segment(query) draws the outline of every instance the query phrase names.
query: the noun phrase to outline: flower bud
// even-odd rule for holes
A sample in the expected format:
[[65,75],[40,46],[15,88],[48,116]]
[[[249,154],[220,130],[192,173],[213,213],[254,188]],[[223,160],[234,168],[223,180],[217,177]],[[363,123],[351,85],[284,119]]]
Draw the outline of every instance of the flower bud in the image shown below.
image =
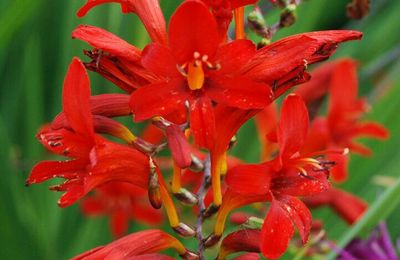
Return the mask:
[[217,244],[219,241],[221,237],[222,236],[216,235],[213,233],[209,235],[204,241],[204,245],[206,248],[211,247]]
[[198,198],[191,192],[184,188],[181,188],[178,193],[174,193],[175,198],[176,198],[183,203],[189,205],[194,205],[198,203]]
[[196,234],[195,230],[184,223],[180,222],[177,227],[173,227],[173,230],[180,235],[184,237],[191,237],[195,235]]
[[219,210],[220,206],[216,206],[216,205],[212,203],[213,204],[210,204],[208,208],[203,212],[203,216],[204,218],[208,218],[212,216]]

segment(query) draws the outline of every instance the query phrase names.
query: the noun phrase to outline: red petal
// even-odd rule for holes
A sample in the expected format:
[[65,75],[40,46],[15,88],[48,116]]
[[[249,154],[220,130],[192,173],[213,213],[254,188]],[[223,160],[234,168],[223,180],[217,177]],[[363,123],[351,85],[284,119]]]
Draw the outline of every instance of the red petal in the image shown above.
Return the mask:
[[246,194],[268,194],[270,187],[271,175],[268,168],[264,163],[260,165],[240,165],[228,170],[226,178],[226,182],[229,187],[236,192]]
[[357,153],[364,156],[371,156],[372,154],[372,150],[366,146],[362,144],[354,142],[350,142],[352,143],[347,144],[347,148],[349,148],[351,152]]
[[149,160],[148,156],[133,148],[108,141],[99,136],[97,139],[97,145],[95,150],[91,154],[91,162],[93,166],[91,170],[91,175],[86,176],[85,183],[85,190],[89,191],[102,184],[112,181],[118,181],[127,182],[143,188],[147,188],[150,170],[149,165]]
[[321,151],[327,149],[328,146],[331,141],[331,138],[328,124],[326,118],[320,117],[316,117],[312,122],[308,136],[306,141],[303,147],[302,146],[301,154],[308,154],[312,153],[316,151]]
[[173,248],[177,250],[179,254],[183,254],[186,250],[178,240],[170,235],[160,230],[147,230],[128,235],[117,240],[101,248],[87,252],[73,258],[72,260],[87,259],[85,260],[94,259],[120,259],[115,257],[123,255],[126,258],[142,255],[155,253],[169,248]]
[[260,231],[255,229],[243,229],[238,231],[228,234],[223,240],[221,244],[219,259],[225,259],[228,255],[239,252],[260,252]]
[[340,61],[342,62],[337,63],[333,71],[330,86],[330,95],[329,110],[328,114],[339,114],[352,112],[357,101],[358,81],[357,76],[356,65],[355,61],[348,59]]
[[141,121],[155,116],[159,116],[168,114],[178,109],[178,107],[184,105],[184,103],[188,98],[188,92],[184,82],[179,79],[175,80],[172,80],[168,82],[157,83],[149,85],[144,86],[138,89],[132,94],[130,102],[130,106],[132,110],[134,115],[135,121]]
[[84,41],[88,43],[93,47],[109,53],[111,55],[126,59],[132,62],[139,62],[141,55],[141,51],[137,48],[130,44],[113,34],[101,28],[93,26],[87,25],[79,25],[72,33],[72,37]]
[[242,72],[248,77],[261,81],[271,82],[280,78],[294,69],[305,64],[306,58],[312,55],[316,51],[317,41],[305,36],[300,36],[295,38],[293,37],[283,39],[265,47],[257,51],[253,58],[243,67]]
[[166,255],[158,254],[146,254],[144,255],[134,256],[128,260],[174,260],[174,258]]
[[214,148],[212,156],[218,156],[219,153],[223,153],[227,148],[229,143],[238,130],[244,123],[255,115],[260,110],[244,110],[226,106],[221,104],[218,104],[215,109],[216,134],[216,140],[219,140],[216,143],[216,147]]
[[68,121],[74,131],[90,138],[93,138],[94,132],[93,128],[92,115],[90,109],[90,84],[88,75],[84,66],[78,58],[74,58],[70,65],[64,81],[63,96],[63,110]]
[[63,178],[73,178],[77,176],[79,172],[84,171],[87,165],[87,162],[80,160],[73,160],[69,161],[44,161],[39,163],[34,166],[31,172],[29,177],[26,182],[28,184],[39,183],[45,181],[49,179],[58,177]]
[[342,182],[346,180],[348,176],[348,156],[344,155],[332,154],[329,155],[329,160],[333,161],[337,164],[330,170],[330,176],[331,174],[333,180],[338,183]]
[[77,15],[81,17],[85,16],[87,12],[96,6],[106,3],[120,3],[121,5],[122,12],[127,13],[132,12],[136,13],[143,23],[152,40],[159,43],[166,44],[167,41],[165,20],[161,9],[158,0],[148,0],[144,1],[128,0],[88,0],[86,4],[78,11]]
[[164,135],[162,131],[151,123],[147,124],[143,131],[141,135],[142,138],[148,142],[153,143],[159,143],[164,139]]
[[129,8],[129,6],[125,3],[128,1],[124,0],[88,0],[87,3],[78,10],[77,15],[78,17],[82,17],[86,15],[88,11],[89,11],[96,6],[106,3],[120,3],[121,5],[121,9],[127,12],[128,12]]
[[221,69],[216,72],[221,75],[226,74],[233,73],[238,71],[242,68],[243,64],[247,63],[250,58],[254,56],[256,49],[255,45],[251,41],[247,40],[235,40],[219,47],[214,58],[215,62],[221,65]]
[[358,197],[341,189],[332,187],[327,191],[318,195],[310,197],[305,198],[304,201],[308,207],[313,207],[330,206],[335,212],[349,224],[353,224],[359,219],[360,219],[367,209],[368,205],[365,201]]
[[389,137],[389,134],[387,129],[382,125],[378,123],[374,122],[366,122],[364,123],[358,124],[353,130],[352,128],[351,135],[353,137],[371,137],[381,139],[385,139]]
[[269,86],[265,84],[256,82],[244,77],[236,76],[238,77],[227,78],[229,77],[216,77],[211,79],[209,88],[206,89],[206,93],[214,100],[219,103],[230,106],[235,107],[242,109],[260,109],[264,108],[272,102],[272,98],[273,94]]
[[303,245],[307,242],[311,228],[312,222],[312,218],[311,214],[309,210],[303,202],[295,197],[283,195],[277,195],[276,197],[284,208],[288,212],[289,216],[292,220],[298,231],[302,240]]
[[273,153],[277,150],[276,139],[276,129],[278,122],[278,117],[276,105],[272,103],[264,109],[258,113],[255,117],[255,121],[258,135],[261,146],[261,160],[266,160],[270,159]]
[[[100,58],[100,52],[90,52],[86,51],[85,54],[90,57],[92,61],[85,64],[87,69],[98,73],[105,78],[113,83],[122,90],[127,93],[132,93],[139,85],[143,85],[142,81],[144,81],[144,79],[140,77],[144,75],[137,75],[129,72],[122,64],[123,60],[119,58],[117,61],[108,54],[102,53]],[[135,77],[129,77],[133,75]]]
[[169,148],[170,148],[171,153],[174,160],[180,168],[186,168],[190,166],[192,161],[191,158],[191,148],[184,134],[178,125],[171,125],[166,128],[166,134]]
[[344,191],[344,190],[332,188],[330,191],[331,195],[331,206],[347,223],[352,224],[362,217],[362,216],[366,211],[368,207],[368,204],[360,198],[350,193]]
[[113,212],[110,219],[113,236],[117,238],[122,236],[127,232],[129,225],[129,213],[124,211],[123,209],[118,209]]
[[218,36],[217,23],[207,7],[202,2],[196,1],[186,1],[180,5],[171,18],[169,29],[169,34],[170,46],[176,58],[181,64],[193,60],[193,55],[196,51],[203,55],[207,55],[210,57],[214,56],[216,50],[219,43],[218,40]]
[[310,102],[319,100],[319,99],[324,97],[327,93],[329,88],[329,84],[331,77],[332,71],[336,64],[336,62],[329,62],[323,64],[312,70],[312,77],[310,81],[297,87],[294,92],[302,97],[306,104],[310,103]]
[[261,237],[260,246],[262,254],[267,258],[276,259],[282,255],[283,255],[287,248],[290,240],[294,233],[294,229],[292,221],[288,212],[283,208],[279,201],[273,198],[271,205],[261,230]]
[[215,139],[215,121],[213,108],[211,102],[211,100],[206,97],[198,97],[191,102],[190,111],[190,128],[194,138],[196,145],[197,143],[200,147],[204,147],[208,149],[212,149]]
[[149,70],[158,75],[170,78],[175,77],[182,77],[177,68],[177,63],[170,50],[170,49],[163,45],[155,43],[146,46],[143,52],[143,56],[141,62],[144,67]]
[[64,183],[52,188],[57,191],[66,191],[60,198],[57,203],[59,207],[65,208],[64,207],[70,206],[86,195],[88,191],[85,191],[83,186],[81,180],[73,180]]
[[345,41],[359,39],[360,39],[363,33],[355,31],[337,30],[339,31],[328,31],[314,32],[290,36],[265,47],[259,50],[252,60],[246,65],[242,71],[248,76],[260,80],[270,82],[280,78],[297,67],[317,62],[327,58],[333,53],[338,43]]
[[323,192],[329,189],[330,185],[326,173],[322,172],[312,172],[307,176],[301,176],[296,172],[293,174],[287,174],[273,178],[271,185],[271,189],[275,191],[279,191],[279,193],[286,194],[293,196],[310,196],[318,194]]
[[281,118],[278,126],[277,135],[278,141],[280,148],[280,155],[283,160],[289,159],[293,155],[300,150],[306,140],[309,122],[308,113],[307,109],[303,101],[299,95],[292,94],[285,98],[283,102],[281,113]]
[[88,160],[89,153],[93,146],[93,140],[86,138],[85,136],[79,135],[69,130],[65,129],[53,130],[48,126],[44,126],[37,135],[38,140],[50,151],[59,155],[63,156],[67,156],[73,158],[77,158],[84,159]]
[[[129,106],[129,102],[130,96],[125,94],[100,94],[102,95],[91,96],[90,101],[91,113],[94,115],[99,115],[107,117],[111,117],[124,116],[131,114]],[[61,113],[57,115],[51,124],[51,128],[56,129],[62,128],[62,127],[66,128],[67,124],[65,115],[62,111]]]
[[167,43],[167,39],[166,24],[165,19],[158,0],[148,0],[144,1],[130,0],[129,1],[133,7],[134,11],[138,16],[142,22],[146,29],[149,35],[153,42],[155,42],[166,45]]
[[100,215],[106,213],[106,209],[103,204],[102,201],[94,197],[88,197],[84,199],[81,204],[81,209],[85,215],[90,216],[95,216]]

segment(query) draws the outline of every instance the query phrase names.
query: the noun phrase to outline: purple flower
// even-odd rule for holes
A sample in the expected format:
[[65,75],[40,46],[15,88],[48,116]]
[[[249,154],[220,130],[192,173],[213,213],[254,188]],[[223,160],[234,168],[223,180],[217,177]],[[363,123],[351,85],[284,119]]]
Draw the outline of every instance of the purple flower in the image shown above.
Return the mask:
[[338,260],[397,260],[399,259],[397,255],[396,250],[391,240],[386,224],[382,221],[367,240],[363,240],[358,238],[353,239],[340,253]]

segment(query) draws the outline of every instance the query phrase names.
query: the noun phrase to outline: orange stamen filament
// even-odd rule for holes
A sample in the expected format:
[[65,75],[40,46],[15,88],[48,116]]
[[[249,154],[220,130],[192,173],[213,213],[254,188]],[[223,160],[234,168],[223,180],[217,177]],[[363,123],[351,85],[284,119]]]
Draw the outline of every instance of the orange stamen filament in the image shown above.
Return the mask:
[[173,193],[179,193],[179,192],[181,188],[181,170],[178,165],[174,162],[173,167],[173,176],[171,188]]
[[160,185],[160,187],[161,197],[166,210],[167,216],[172,227],[177,227],[179,224],[180,223],[179,218],[177,214],[177,212],[173,202],[167,190],[164,185]]
[[211,155],[211,176],[212,188],[214,199],[213,204],[214,202],[215,206],[220,206],[222,202],[221,181],[221,172],[223,160],[223,155],[219,155],[215,156]]
[[235,20],[235,33],[236,39],[245,39],[244,22],[244,7],[240,7],[234,10]]

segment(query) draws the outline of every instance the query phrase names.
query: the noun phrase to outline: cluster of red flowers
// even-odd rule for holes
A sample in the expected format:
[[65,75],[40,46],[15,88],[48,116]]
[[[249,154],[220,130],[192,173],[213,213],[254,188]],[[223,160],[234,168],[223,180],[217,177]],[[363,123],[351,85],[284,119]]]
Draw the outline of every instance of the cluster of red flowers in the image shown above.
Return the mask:
[[[43,127],[37,135],[40,142],[51,152],[70,158],[66,161],[43,161],[34,166],[26,184],[39,183],[55,177],[66,179],[63,183],[49,189],[64,192],[58,203],[61,207],[69,206],[83,198],[82,209],[87,215],[110,214],[114,234],[119,237],[126,233],[130,218],[154,224],[162,221],[162,215],[157,209],[164,207],[170,225],[180,236],[196,236],[200,241],[201,249],[190,251],[177,239],[161,230],[148,230],[125,236],[106,246],[96,248],[81,255],[75,259],[171,259],[159,252],[167,248],[174,248],[184,259],[204,259],[201,250],[215,245],[223,235],[226,219],[233,209],[256,202],[269,202],[269,209],[260,231],[256,229],[235,232],[225,237],[221,244],[218,259],[225,259],[227,255],[239,251],[260,252],[267,258],[277,258],[285,252],[296,227],[303,243],[307,242],[312,224],[308,206],[330,205],[352,223],[365,209],[364,202],[336,188],[330,188],[329,172],[337,182],[345,179],[347,158],[343,155],[349,150],[365,154],[369,151],[352,140],[357,136],[366,135],[385,138],[387,134],[384,128],[374,123],[358,123],[359,119],[365,108],[365,102],[357,99],[357,89],[354,62],[346,60],[334,63],[315,71],[315,79],[284,98],[279,121],[273,102],[294,86],[311,80],[306,66],[329,58],[340,42],[361,39],[361,32],[345,30],[312,32],[287,37],[259,49],[249,40],[245,39],[243,20],[243,6],[258,2],[254,0],[188,0],[183,2],[171,17],[168,30],[158,0],[89,0],[78,12],[78,16],[83,16],[95,6],[111,2],[120,3],[123,13],[135,13],[141,19],[152,41],[142,50],[98,27],[81,25],[73,31],[72,37],[88,42],[94,49],[84,52],[92,61],[85,63],[74,57],[65,78],[63,92],[63,110],[50,124]],[[227,155],[237,131],[244,123],[256,116],[264,146],[262,164],[247,165]],[[91,96],[87,69],[98,73],[121,89],[125,94],[106,94]],[[199,206],[196,230],[181,222],[171,194],[182,203]],[[113,118],[132,115],[135,122],[145,121],[149,123],[142,137],[136,136],[125,126]],[[326,117],[309,116],[308,108],[314,108],[330,92],[328,113]],[[213,234],[203,239],[201,228],[202,221],[216,212],[217,216]],[[236,20],[235,40],[228,37],[228,28],[234,16]],[[356,206],[343,206],[337,196],[349,196]],[[163,158],[158,153],[165,149],[170,150],[171,158]],[[173,171],[171,178],[161,172],[171,167]],[[258,258],[257,254],[248,254],[240,259]],[[114,137],[112,141],[105,138],[104,134]],[[171,179],[171,186],[163,179]]]

